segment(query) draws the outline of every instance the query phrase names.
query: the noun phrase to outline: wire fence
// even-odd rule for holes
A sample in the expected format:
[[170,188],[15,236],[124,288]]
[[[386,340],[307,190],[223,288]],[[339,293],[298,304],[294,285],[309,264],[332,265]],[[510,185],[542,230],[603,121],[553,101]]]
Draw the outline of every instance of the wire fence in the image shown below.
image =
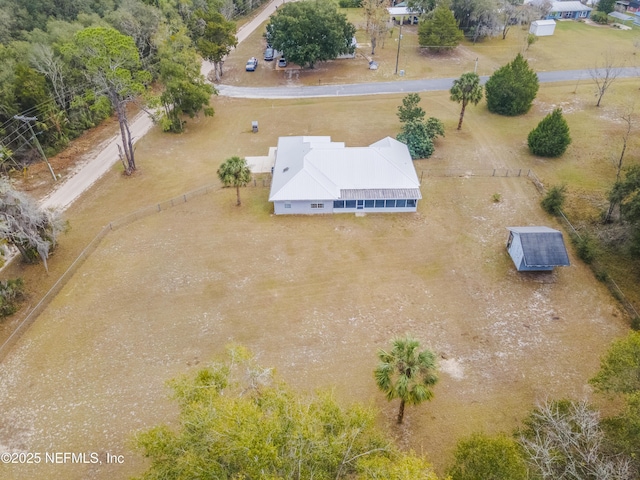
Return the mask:
[[[432,169],[426,169],[421,172],[421,184],[424,177],[462,177],[466,178],[479,177],[524,177],[531,181],[541,195],[547,194],[543,183],[535,173],[530,169],[508,169],[504,168],[488,169],[479,169],[471,170],[467,169],[437,168]],[[632,317],[640,317],[638,311],[631,302],[624,294],[620,287],[610,275],[598,272],[604,272],[604,268],[595,259],[591,266],[599,281],[603,282],[614,296]],[[564,212],[560,211],[559,217],[567,226],[570,230],[571,237],[583,241],[584,232],[582,236],[577,228],[573,225]]]
[[[58,294],[88,257],[94,252],[104,237],[109,233],[153,214],[162,212],[187,202],[192,198],[202,196],[221,188],[219,185],[208,185],[170,199],[144,208],[109,223],[94,237],[43,297],[19,324],[7,339],[0,347],[0,363],[20,337]],[[530,180],[541,194],[545,194],[545,187],[536,174],[531,169],[478,169],[474,170],[454,169],[429,169],[421,171],[421,183],[424,176],[440,177],[522,177]],[[615,281],[608,274],[602,280],[631,316],[640,317],[640,315],[633,305],[626,297]],[[254,178],[247,186],[252,187],[269,187],[271,182],[271,175],[262,175]],[[578,238],[582,238],[578,231],[562,211],[561,218]]]
[[[198,189],[136,211],[126,216],[111,222],[103,228],[89,243],[43,297],[25,317],[7,339],[0,347],[0,360],[1,362],[19,338],[33,323],[59,293],[84,262],[96,249],[104,237],[109,233],[150,215],[164,211],[185,203],[192,198],[205,195],[215,190],[220,190],[220,185],[208,185]],[[257,181],[256,186],[261,185]]]

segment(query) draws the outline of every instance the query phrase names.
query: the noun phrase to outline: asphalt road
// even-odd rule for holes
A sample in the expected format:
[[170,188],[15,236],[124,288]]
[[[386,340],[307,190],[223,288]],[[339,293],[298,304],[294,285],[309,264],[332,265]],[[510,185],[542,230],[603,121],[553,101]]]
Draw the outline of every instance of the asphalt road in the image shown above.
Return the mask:
[[[217,85],[218,94],[230,97],[243,98],[261,98],[274,99],[297,98],[314,98],[341,96],[355,96],[385,94],[393,94],[409,92],[440,91],[445,91],[451,88],[454,78],[410,80],[401,81],[337,85],[304,86],[296,87],[241,87],[225,85]],[[591,80],[591,70],[568,70],[566,71],[538,72],[538,78],[541,83],[586,80]],[[635,67],[621,69],[617,78],[640,76],[640,70]],[[489,77],[485,76],[480,78],[484,84]]]

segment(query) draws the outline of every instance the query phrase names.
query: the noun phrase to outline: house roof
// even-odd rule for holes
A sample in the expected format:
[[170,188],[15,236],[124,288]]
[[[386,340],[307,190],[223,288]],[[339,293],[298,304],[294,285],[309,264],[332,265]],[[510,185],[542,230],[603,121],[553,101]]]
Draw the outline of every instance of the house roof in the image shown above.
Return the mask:
[[397,5],[394,7],[388,7],[387,10],[391,16],[414,15],[419,15],[420,11],[416,9],[410,8],[412,7],[402,6]]
[[633,20],[635,18],[632,16],[628,15],[618,12],[611,12],[607,15],[624,22],[625,21]]
[[269,201],[351,199],[358,193],[359,198],[421,198],[419,181],[410,155],[406,145],[389,137],[383,139],[367,147],[347,147],[341,142],[332,142],[329,137],[305,136],[279,137]]
[[580,1],[553,1],[552,4],[551,12],[568,12],[589,11],[593,10],[592,8],[582,4]]
[[531,227],[507,227],[508,230],[519,235],[523,251],[525,265],[530,267],[551,266],[566,266],[570,265],[568,255],[561,232],[544,226],[533,226]]

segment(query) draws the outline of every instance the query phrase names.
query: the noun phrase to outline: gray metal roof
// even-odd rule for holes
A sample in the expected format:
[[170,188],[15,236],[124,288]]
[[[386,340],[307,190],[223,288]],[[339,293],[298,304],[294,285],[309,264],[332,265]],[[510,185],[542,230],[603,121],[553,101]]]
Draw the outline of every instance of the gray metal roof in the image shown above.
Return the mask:
[[547,227],[507,227],[507,229],[520,237],[524,258],[525,265],[530,267],[553,266],[569,266],[570,264],[568,255],[561,232]]
[[628,15],[618,12],[609,12],[608,16],[615,18],[624,22],[625,21],[633,20],[635,18],[632,16]]
[[551,12],[568,12],[589,11],[593,10],[592,8],[582,4],[580,1],[553,1],[552,4]]
[[401,189],[341,189],[340,194],[340,199],[344,200],[357,199],[422,199],[420,189],[411,189],[403,188]]

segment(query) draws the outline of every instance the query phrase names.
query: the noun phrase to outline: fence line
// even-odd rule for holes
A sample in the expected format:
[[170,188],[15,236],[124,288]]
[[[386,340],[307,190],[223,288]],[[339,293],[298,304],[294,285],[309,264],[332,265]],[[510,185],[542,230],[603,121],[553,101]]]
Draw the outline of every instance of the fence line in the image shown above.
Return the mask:
[[[421,180],[424,175],[435,177],[462,177],[466,178],[471,177],[526,177],[532,182],[540,194],[543,195],[547,192],[544,185],[536,174],[530,169],[476,169],[474,170],[443,168],[426,169],[421,172]],[[607,274],[603,278],[599,278],[609,289],[615,298],[618,300],[631,316],[640,317],[640,315],[634,305],[629,301],[613,278]],[[560,211],[559,216],[566,224],[578,239],[582,241],[582,237],[579,232],[567,217],[564,212]],[[596,262],[593,267],[598,267]]]
[[104,237],[110,232],[131,224],[135,221],[155,213],[161,212],[182,204],[195,197],[204,195],[221,187],[215,185],[209,185],[136,211],[126,216],[111,222],[100,230],[100,231],[88,244],[43,297],[18,325],[12,333],[0,347],[0,363],[20,337],[58,294],[83,263],[95,250]]
[[[208,185],[168,200],[143,208],[109,223],[95,236],[37,304],[26,316],[7,339],[0,347],[0,362],[4,359],[9,350],[62,289],[73,275],[84,262],[95,250],[104,237],[111,231],[121,228],[149,215],[161,212],[182,204],[195,197],[205,195],[221,187],[214,185]],[[474,170],[452,169],[425,169],[421,173],[421,179],[424,174],[433,177],[525,177],[533,183],[541,194],[545,194],[545,187],[536,174],[531,169],[478,169]],[[614,280],[608,274],[604,282],[630,314],[640,318],[639,313],[627,298]],[[264,177],[259,180],[254,177],[249,185],[266,187],[270,186],[270,177]],[[562,211],[560,213],[562,218],[578,238],[581,238],[577,230]]]

